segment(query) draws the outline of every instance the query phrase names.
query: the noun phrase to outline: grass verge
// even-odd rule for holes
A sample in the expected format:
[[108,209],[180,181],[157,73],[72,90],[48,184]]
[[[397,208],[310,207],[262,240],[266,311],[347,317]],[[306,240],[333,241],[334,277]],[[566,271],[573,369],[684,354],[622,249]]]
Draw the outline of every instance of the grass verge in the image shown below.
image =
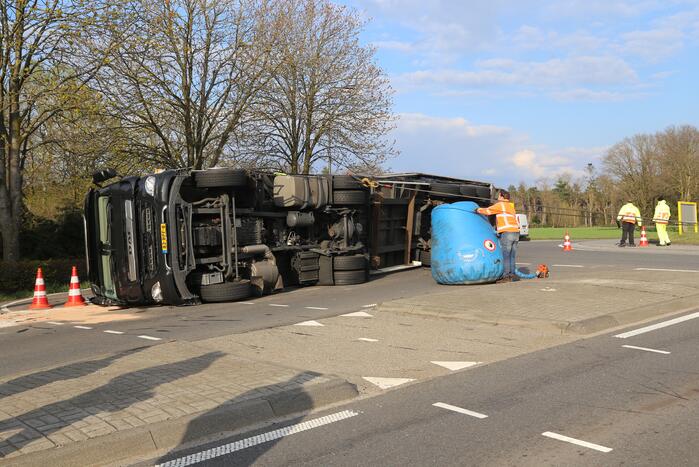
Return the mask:
[[[25,290],[8,293],[0,293],[0,304],[4,303],[33,297],[33,286],[31,290]],[[46,288],[47,294],[66,292],[68,292],[68,284],[47,283]],[[89,289],[91,285],[90,281],[81,282],[81,289]]]
[[[532,240],[562,240],[567,230],[573,241],[581,240],[602,239],[621,239],[621,229],[614,227],[581,227],[567,228],[539,227],[530,227],[529,231],[529,235]],[[678,244],[699,245],[699,234],[693,232],[680,234],[675,230],[670,229],[668,232],[671,242]],[[654,226],[646,228],[648,240],[652,242],[657,242],[658,237]],[[635,235],[637,243],[640,237],[640,233],[638,230]]]

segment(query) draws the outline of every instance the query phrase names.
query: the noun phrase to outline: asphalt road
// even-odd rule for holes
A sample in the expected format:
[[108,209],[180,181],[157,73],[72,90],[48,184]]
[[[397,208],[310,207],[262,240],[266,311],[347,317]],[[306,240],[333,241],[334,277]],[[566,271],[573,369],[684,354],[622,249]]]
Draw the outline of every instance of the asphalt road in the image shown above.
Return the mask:
[[[0,329],[0,353],[3,357],[3,363],[0,367],[0,378],[52,365],[63,364],[77,360],[175,340],[191,341],[296,323],[302,321],[327,317],[358,310],[365,306],[394,299],[438,292],[448,287],[435,284],[428,270],[422,268],[375,277],[367,284],[343,287],[312,287],[283,292],[242,303],[207,304],[194,307],[164,307],[134,308],[132,312],[141,315],[140,319],[92,325],[92,329],[77,329],[70,325],[57,326],[46,322],[27,326]],[[675,250],[651,247],[644,249],[611,249],[607,251],[575,251],[565,254],[558,246],[558,242],[520,242],[518,261],[531,264],[548,263],[554,275],[571,277],[579,273],[580,268],[601,268],[619,271],[622,278],[624,271],[636,268],[666,268],[699,270],[699,251],[682,254]],[[139,339],[138,335],[149,335],[161,340],[155,341]],[[124,333],[122,334],[104,334],[105,329]]]
[[[301,419],[185,451],[175,457],[194,456],[190,460],[203,459],[225,452],[235,451],[197,464],[209,466],[251,465],[284,466],[414,465],[575,466],[644,466],[697,465],[696,444],[699,440],[697,412],[699,408],[699,363],[696,358],[696,345],[699,334],[699,318],[624,339],[613,337],[621,331],[575,342],[391,391],[382,396],[358,401]],[[171,455],[157,462],[172,461]],[[628,348],[623,344],[647,349]],[[433,404],[449,404],[445,408]]]

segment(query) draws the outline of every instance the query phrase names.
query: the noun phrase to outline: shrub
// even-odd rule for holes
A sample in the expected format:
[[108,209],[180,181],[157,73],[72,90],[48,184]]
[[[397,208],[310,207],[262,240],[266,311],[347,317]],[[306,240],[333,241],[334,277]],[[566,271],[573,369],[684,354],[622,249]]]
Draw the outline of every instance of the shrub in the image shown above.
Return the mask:
[[42,268],[44,279],[47,284],[64,284],[67,292],[70,279],[72,266],[77,266],[79,274],[83,280],[87,279],[87,273],[86,264],[84,258],[68,258],[64,259],[32,260],[23,260],[16,262],[0,262],[0,293],[9,294],[21,291],[33,290],[38,266]]

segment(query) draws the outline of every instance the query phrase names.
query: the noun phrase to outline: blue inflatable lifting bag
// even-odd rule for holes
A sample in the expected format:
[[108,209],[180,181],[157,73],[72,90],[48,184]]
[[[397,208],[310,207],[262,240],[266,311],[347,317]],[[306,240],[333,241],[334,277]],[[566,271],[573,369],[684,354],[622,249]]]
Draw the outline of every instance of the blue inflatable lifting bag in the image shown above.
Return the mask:
[[485,217],[476,212],[478,206],[475,202],[466,201],[441,205],[432,210],[431,219],[432,228],[431,247],[431,272],[435,281],[441,284],[474,284],[492,282],[500,278],[504,271],[502,251],[494,230]]

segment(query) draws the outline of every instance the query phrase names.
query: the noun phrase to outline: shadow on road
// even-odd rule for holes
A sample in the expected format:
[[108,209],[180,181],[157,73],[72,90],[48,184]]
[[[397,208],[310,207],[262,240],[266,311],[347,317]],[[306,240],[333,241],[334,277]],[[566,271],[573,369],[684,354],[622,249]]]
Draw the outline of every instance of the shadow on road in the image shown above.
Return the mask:
[[[124,410],[136,403],[152,398],[156,387],[196,374],[204,370],[225,354],[221,352],[211,352],[200,356],[173,363],[156,366],[120,375],[114,378],[104,385],[66,400],[53,403],[0,422],[0,433],[13,433],[12,436],[0,438],[0,443],[8,443],[16,451],[43,436],[48,436],[64,428],[101,412],[116,412]],[[106,421],[101,425],[107,429],[111,428]],[[0,454],[0,459],[8,454]],[[115,431],[112,426],[111,431]]]
[[[257,432],[247,433],[216,442],[212,447],[216,447],[253,437],[258,433],[266,433],[304,421],[307,412],[314,408],[314,401],[298,382],[321,375],[313,372],[302,372],[284,382],[254,389],[229,400],[197,417],[190,422],[179,446],[155,462],[157,466],[166,467],[181,465],[190,465],[177,463],[178,459],[198,453],[211,447],[201,443],[208,437],[234,430],[232,422],[227,429],[224,419],[232,415],[226,415],[226,409],[237,404],[243,404],[253,399],[265,399],[270,403],[276,417],[282,417],[297,413],[302,414],[281,424],[263,428]],[[233,446],[230,453],[217,457],[215,465],[224,465],[247,466],[255,464],[261,456],[272,449],[282,437],[267,436],[248,442],[249,447]],[[298,387],[283,393],[278,392],[279,386],[298,385]],[[211,433],[214,425],[218,428],[217,433]],[[257,420],[258,424],[272,420]]]
[[0,399],[44,386],[56,382],[80,378],[88,375],[107,367],[117,360],[135,353],[147,348],[149,346],[144,346],[120,352],[105,358],[85,361],[81,361],[58,367],[25,375],[0,383]]

